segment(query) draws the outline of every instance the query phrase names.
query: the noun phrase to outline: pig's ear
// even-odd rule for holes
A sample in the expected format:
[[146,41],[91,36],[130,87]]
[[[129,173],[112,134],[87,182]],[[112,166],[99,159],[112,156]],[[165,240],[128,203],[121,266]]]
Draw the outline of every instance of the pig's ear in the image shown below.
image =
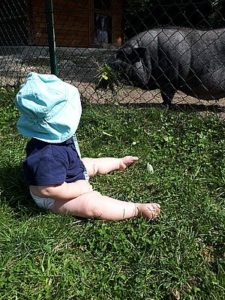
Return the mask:
[[134,50],[139,57],[142,58],[145,56],[146,52],[146,48],[144,47],[137,47],[139,48],[135,48]]

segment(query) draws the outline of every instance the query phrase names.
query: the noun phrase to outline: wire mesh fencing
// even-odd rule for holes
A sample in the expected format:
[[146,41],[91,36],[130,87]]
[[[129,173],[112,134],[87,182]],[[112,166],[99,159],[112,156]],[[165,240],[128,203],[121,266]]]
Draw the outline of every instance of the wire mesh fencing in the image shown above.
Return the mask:
[[[225,19],[225,2],[221,0],[184,1],[142,0],[121,1],[117,0],[47,0],[43,1],[37,0],[2,0],[0,14],[0,86],[15,86],[21,83],[29,72],[49,73],[53,70],[51,56],[55,56],[57,75],[64,80],[77,86],[83,98],[92,103],[110,103],[143,104],[165,103],[214,105],[223,106],[225,94],[225,34],[223,30]],[[105,89],[95,89],[102,79],[108,82]],[[49,35],[48,21],[52,16],[52,36]],[[52,50],[50,37],[53,43]]]

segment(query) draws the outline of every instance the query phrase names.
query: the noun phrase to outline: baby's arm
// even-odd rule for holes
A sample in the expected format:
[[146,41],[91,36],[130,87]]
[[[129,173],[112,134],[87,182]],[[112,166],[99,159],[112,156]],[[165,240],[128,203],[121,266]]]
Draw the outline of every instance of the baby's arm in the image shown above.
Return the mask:
[[70,183],[68,183],[64,182],[64,183],[60,185],[44,186],[30,186],[30,190],[33,194],[38,196],[41,197],[46,197],[51,198],[57,200],[62,200],[67,201],[75,198],[83,194],[94,191],[93,190],[91,184],[86,180],[78,180],[78,181]]

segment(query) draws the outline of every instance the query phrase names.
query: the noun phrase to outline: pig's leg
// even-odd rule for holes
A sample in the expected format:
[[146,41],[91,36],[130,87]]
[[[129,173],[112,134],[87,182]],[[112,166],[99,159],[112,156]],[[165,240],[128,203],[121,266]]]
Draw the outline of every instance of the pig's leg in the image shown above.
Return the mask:
[[163,105],[167,106],[166,107],[166,108],[170,108],[171,107],[171,103],[176,91],[176,90],[172,88],[168,89],[162,89],[161,87],[161,94],[163,101]]

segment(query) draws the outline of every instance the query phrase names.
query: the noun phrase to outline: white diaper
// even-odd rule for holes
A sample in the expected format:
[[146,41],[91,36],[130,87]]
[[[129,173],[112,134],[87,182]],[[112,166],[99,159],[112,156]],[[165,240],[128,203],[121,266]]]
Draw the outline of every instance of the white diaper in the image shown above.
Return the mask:
[[52,209],[50,208],[54,205],[55,201],[54,199],[41,197],[37,196],[30,192],[31,195],[33,199],[37,205],[39,207],[45,209]]

